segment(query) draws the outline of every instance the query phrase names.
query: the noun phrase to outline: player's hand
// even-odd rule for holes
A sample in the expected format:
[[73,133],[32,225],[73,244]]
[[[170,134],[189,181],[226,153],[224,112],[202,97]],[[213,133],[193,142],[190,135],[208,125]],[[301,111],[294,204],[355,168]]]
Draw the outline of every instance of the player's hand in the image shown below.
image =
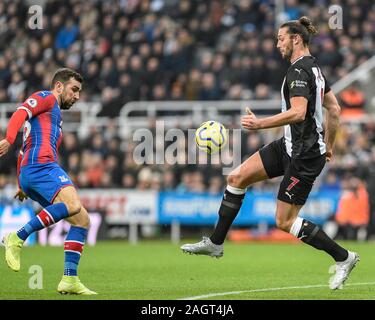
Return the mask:
[[332,148],[327,148],[326,155],[326,162],[330,162],[332,159],[333,153]]
[[253,112],[247,107],[246,109],[247,115],[241,117],[241,124],[245,129],[250,130],[256,130],[261,129],[261,120],[257,118]]
[[4,139],[0,141],[0,157],[1,157],[7,153],[8,152],[11,145],[6,139]]
[[19,201],[23,202],[24,200],[28,198],[28,197],[20,188],[14,197],[16,200],[18,197]]

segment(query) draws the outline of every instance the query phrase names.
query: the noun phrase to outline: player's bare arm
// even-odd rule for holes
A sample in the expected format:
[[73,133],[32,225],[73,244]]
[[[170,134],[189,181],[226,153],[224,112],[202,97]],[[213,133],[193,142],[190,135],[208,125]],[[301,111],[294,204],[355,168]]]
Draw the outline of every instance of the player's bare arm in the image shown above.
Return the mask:
[[341,109],[335,96],[331,90],[324,95],[323,107],[327,109],[325,125],[325,142],[327,147],[326,158],[328,162],[331,160],[333,151],[334,141],[335,143],[336,134],[339,124],[339,118]]
[[257,118],[253,112],[248,108],[246,110],[248,114],[241,118],[241,123],[244,128],[248,130],[253,130],[264,129],[283,126],[285,125],[292,124],[304,121],[306,113],[307,107],[307,99],[303,97],[292,97],[290,100],[291,105],[290,109],[286,111],[273,116],[262,118]]

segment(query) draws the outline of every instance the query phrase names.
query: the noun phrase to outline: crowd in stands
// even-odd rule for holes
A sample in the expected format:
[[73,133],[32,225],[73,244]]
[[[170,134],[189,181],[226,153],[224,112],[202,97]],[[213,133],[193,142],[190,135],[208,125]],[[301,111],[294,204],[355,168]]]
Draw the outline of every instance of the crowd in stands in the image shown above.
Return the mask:
[[[103,103],[103,116],[115,117],[126,102],[141,100],[205,100],[228,99],[268,99],[279,95],[280,86],[288,64],[283,61],[275,45],[275,30],[280,21],[298,18],[304,14],[309,16],[319,28],[319,33],[311,42],[311,52],[316,57],[328,80],[332,83],[375,54],[374,30],[375,26],[375,13],[373,0],[350,0],[346,1],[324,0],[309,1],[285,0],[285,12],[275,17],[275,3],[271,0],[117,0],[99,1],[61,0],[43,1],[43,29],[28,29],[28,11],[31,1],[15,0],[0,1],[0,98],[0,102],[19,102],[33,91],[48,88],[51,75],[59,66],[66,66],[81,71],[85,79],[85,89],[81,99]],[[343,7],[343,29],[330,30],[328,23],[332,14],[327,10],[330,4],[338,4]]]
[[[212,100],[225,99],[238,100],[279,98],[280,86],[288,65],[276,50],[275,41],[276,21],[295,19],[307,14],[319,28],[319,34],[312,40],[311,49],[329,82],[333,83],[375,54],[375,3],[371,0],[349,0],[345,1],[325,0],[308,1],[286,0],[285,10],[281,16],[275,16],[274,0],[126,0],[110,1],[84,0],[59,0],[43,1],[43,29],[28,29],[28,11],[31,1],[15,0],[2,0],[0,4],[0,102],[21,102],[34,91],[48,88],[52,73],[59,67],[65,66],[81,71],[85,80],[81,101],[98,101],[103,107],[100,116],[115,118],[126,102],[144,100]],[[139,165],[133,160],[134,142],[121,140],[115,130],[98,131],[94,128],[88,139],[82,141],[73,133],[65,133],[61,149],[61,162],[79,187],[109,187],[220,193],[226,184],[219,165],[204,166],[168,165]],[[343,126],[339,132],[334,160],[315,188],[328,189],[341,189],[354,176],[364,180],[370,193],[375,191],[375,123]],[[355,84],[340,94],[339,99],[345,109],[362,109],[366,99]],[[10,182],[15,175],[17,147],[0,161],[0,189]],[[245,135],[242,140],[242,157],[246,158],[269,140],[261,133]],[[330,14],[327,9],[333,3],[343,7],[343,29],[331,30],[328,25]],[[271,180],[256,187],[274,191],[278,184]]]

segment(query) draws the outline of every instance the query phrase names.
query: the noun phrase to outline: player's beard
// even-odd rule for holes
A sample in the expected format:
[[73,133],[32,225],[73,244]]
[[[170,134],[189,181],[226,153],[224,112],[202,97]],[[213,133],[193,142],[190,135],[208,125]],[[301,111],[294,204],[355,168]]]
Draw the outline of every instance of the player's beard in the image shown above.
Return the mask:
[[286,48],[284,52],[283,59],[290,61],[291,56],[292,58],[293,50],[293,46],[291,41]]
[[65,110],[69,110],[72,106],[75,103],[71,103],[71,99],[70,101],[66,101],[68,100],[66,99],[64,93],[62,93],[60,97],[60,109]]

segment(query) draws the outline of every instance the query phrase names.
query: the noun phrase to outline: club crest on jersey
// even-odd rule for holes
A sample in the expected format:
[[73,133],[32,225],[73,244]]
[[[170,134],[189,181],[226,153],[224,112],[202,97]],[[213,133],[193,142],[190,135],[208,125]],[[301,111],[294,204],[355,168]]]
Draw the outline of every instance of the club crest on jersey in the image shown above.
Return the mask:
[[63,183],[68,182],[69,181],[67,177],[65,176],[59,176],[60,181]]
[[27,103],[30,107],[35,108],[37,105],[37,100],[32,98],[30,98],[26,100],[26,105]]

